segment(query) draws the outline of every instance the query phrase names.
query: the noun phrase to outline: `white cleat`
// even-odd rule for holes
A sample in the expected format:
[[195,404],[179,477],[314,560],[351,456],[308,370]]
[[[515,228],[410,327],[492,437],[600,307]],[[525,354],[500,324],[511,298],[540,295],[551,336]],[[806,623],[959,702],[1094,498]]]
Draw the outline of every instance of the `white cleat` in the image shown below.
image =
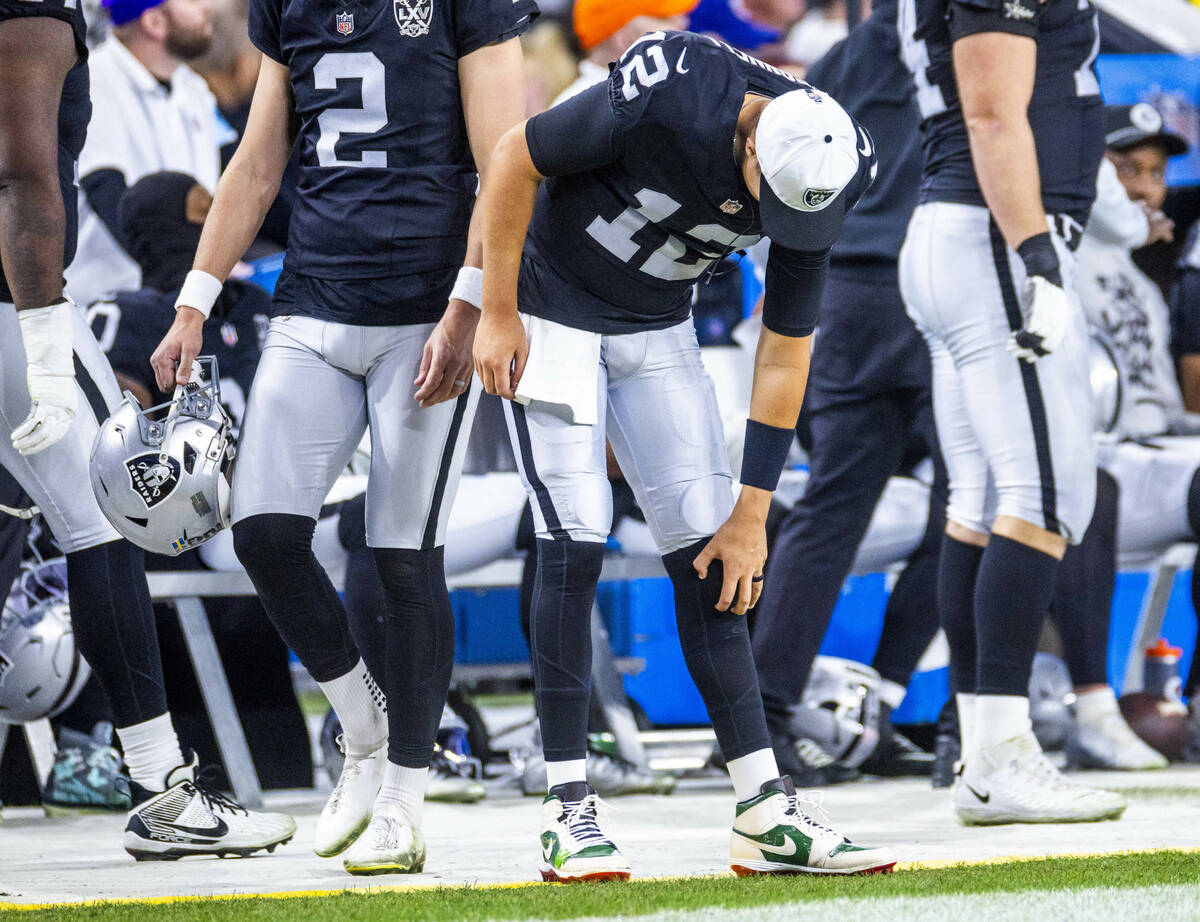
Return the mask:
[[[318,820],[314,840],[314,852],[321,857],[332,857],[342,853],[356,841],[369,824],[375,799],[379,791],[387,756],[387,741],[365,756],[354,756],[347,753],[340,776]],[[339,735],[337,742],[342,751],[346,752],[344,737]]]
[[737,804],[730,845],[730,867],[740,877],[767,874],[864,875],[893,872],[897,858],[887,848],[855,846],[841,834],[804,812],[803,807],[820,808],[816,802],[797,797],[790,777],[785,776],[763,785],[759,795]]
[[954,807],[959,820],[965,825],[992,825],[1012,823],[1052,823],[1088,822],[1119,818],[1126,808],[1125,800],[1118,794],[1078,784],[1062,775],[1045,757],[1032,733],[1026,733],[984,749],[963,767],[954,787]]
[[395,873],[421,873],[426,859],[426,846],[420,831],[411,826],[400,807],[391,803],[379,808],[372,817],[365,831],[349,849],[343,860],[344,869],[352,875],[373,875]]
[[1134,733],[1116,707],[1093,720],[1076,722],[1075,731],[1067,742],[1068,767],[1130,771],[1163,769],[1169,766],[1168,760]]
[[166,778],[166,791],[152,794],[136,784],[130,785],[134,806],[129,812],[124,835],[124,848],[136,861],[170,860],[197,855],[244,857],[261,850],[271,851],[293,838],[296,828],[294,820],[285,814],[250,811],[197,777],[197,759],[193,753],[190,762],[171,771]]
[[539,870],[544,881],[568,883],[585,881],[626,880],[632,875],[630,865],[601,825],[598,808],[602,802],[587,782],[577,781],[554,786],[544,798],[542,807],[540,841],[542,854]]

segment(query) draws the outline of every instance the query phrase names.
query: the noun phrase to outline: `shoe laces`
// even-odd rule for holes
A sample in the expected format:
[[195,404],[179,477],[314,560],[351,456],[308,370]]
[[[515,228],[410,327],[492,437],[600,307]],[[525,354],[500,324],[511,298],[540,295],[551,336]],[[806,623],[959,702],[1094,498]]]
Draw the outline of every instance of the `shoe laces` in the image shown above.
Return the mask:
[[1018,762],[1018,766],[1023,768],[1030,773],[1038,780],[1054,790],[1079,793],[1088,789],[1067,777],[1054,766],[1041,751],[1030,755]]
[[560,820],[567,826],[571,835],[581,846],[598,845],[612,846],[612,843],[599,827],[598,808],[603,807],[607,810],[614,810],[607,803],[603,802],[597,794],[593,793],[575,803],[563,803],[564,814]]
[[798,793],[789,798],[790,804],[787,814],[798,816],[808,825],[816,829],[829,834],[840,840],[845,838],[830,826],[831,822],[824,807],[825,792],[820,790],[810,790],[802,794]]
[[[337,782],[329,798],[329,806],[336,810],[345,795],[349,784],[357,778],[361,770],[362,763],[365,759],[351,759],[347,757]],[[339,735],[337,741],[344,754],[345,752],[343,737]]]
[[193,786],[207,808],[214,813],[221,812],[229,814],[239,813],[249,816],[249,811],[232,797],[224,793],[217,788],[218,769],[212,765],[203,767],[197,774]]
[[372,848],[377,851],[386,851],[395,848],[398,843],[398,831],[403,827],[402,823],[392,817],[377,815],[372,819],[371,826],[373,831]]
[[822,769],[834,765],[834,759],[816,742],[803,736],[795,740],[794,748],[797,754],[804,763],[813,769]]

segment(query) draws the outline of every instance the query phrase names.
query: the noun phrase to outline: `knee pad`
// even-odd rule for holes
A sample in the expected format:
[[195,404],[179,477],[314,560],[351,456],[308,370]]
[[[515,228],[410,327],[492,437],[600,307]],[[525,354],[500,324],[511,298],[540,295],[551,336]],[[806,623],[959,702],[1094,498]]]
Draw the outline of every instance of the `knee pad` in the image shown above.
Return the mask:
[[287,567],[307,562],[312,555],[312,541],[316,523],[313,519],[302,515],[272,513],[253,516],[239,521],[232,526],[235,553],[246,570],[253,574],[256,569]]
[[691,545],[701,539],[711,537],[728,518],[734,504],[733,483],[731,475],[724,473],[710,473],[695,479],[648,491],[647,501],[650,508],[643,510],[661,553],[668,554]]

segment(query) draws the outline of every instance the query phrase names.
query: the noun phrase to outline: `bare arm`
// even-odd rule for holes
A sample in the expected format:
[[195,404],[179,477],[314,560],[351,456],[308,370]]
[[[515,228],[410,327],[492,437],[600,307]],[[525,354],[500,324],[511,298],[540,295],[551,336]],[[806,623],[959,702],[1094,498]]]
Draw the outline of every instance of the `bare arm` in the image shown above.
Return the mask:
[[[524,62],[519,39],[513,38],[497,44],[485,46],[459,59],[460,92],[469,141],[481,184],[485,183],[497,143],[506,132],[524,118]],[[472,348],[480,311],[466,302],[452,298],[442,320],[426,344],[419,373],[414,383],[419,388],[414,396],[424,408],[460,395],[472,373]],[[464,266],[478,268],[483,266],[483,234],[480,208],[477,202],[468,231],[468,243]]]
[[510,129],[500,141],[493,156],[490,174],[477,208],[482,223],[484,280],[482,316],[475,347],[475,366],[486,392],[513,399],[527,358],[528,348],[524,329],[518,315],[517,286],[524,242],[532,217],[538,188],[543,178],[533,164],[523,123]]
[[[197,249],[193,267],[224,281],[249,247],[277,193],[289,157],[293,134],[294,106],[288,68],[264,55],[244,136],[231,163],[222,176]],[[201,347],[204,314],[191,306],[179,306],[174,323],[150,360],[160,389],[169,392],[174,384],[185,384],[190,377],[192,362]]]
[[58,115],[63,82],[78,58],[71,24],[51,17],[30,17],[0,22],[0,156],[0,258],[17,310],[42,308],[62,297],[65,214],[58,172]]
[[1033,91],[1037,57],[1037,43],[1033,38],[1001,32],[982,32],[963,37],[953,44],[953,59],[964,120],[966,124],[975,171],[988,206],[1010,247],[1016,249],[1024,240],[1047,231],[1046,216],[1042,205],[1040,179],[1036,148],[1027,113]]

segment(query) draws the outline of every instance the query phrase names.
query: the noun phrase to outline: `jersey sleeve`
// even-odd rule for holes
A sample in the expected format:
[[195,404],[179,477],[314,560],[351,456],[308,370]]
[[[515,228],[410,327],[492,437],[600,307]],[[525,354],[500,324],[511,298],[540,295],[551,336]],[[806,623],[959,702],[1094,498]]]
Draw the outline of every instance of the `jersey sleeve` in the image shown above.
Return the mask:
[[77,0],[41,0],[34,2],[27,0],[0,0],[0,22],[19,18],[40,17],[54,18],[66,22],[72,26],[77,49],[81,57],[86,59],[88,51],[85,41],[86,27],[81,5]]
[[281,0],[250,0],[248,23],[249,36],[253,44],[264,54],[279,63],[286,65],[280,40],[282,7]]
[[600,83],[529,120],[526,125],[526,139],[534,166],[544,176],[557,176],[593,170],[613,161],[616,155],[617,127],[607,83]]
[[972,34],[987,32],[1001,32],[1036,38],[1045,4],[1042,0],[950,0],[949,15],[951,37],[955,41]]
[[791,250],[772,244],[769,251],[765,281],[763,323],[766,328],[780,335],[792,337],[809,336],[817,326],[819,309],[829,265],[830,250],[808,252]]
[[459,0],[455,5],[455,39],[458,57],[462,58],[485,46],[499,43],[523,34],[540,13],[534,0]]

